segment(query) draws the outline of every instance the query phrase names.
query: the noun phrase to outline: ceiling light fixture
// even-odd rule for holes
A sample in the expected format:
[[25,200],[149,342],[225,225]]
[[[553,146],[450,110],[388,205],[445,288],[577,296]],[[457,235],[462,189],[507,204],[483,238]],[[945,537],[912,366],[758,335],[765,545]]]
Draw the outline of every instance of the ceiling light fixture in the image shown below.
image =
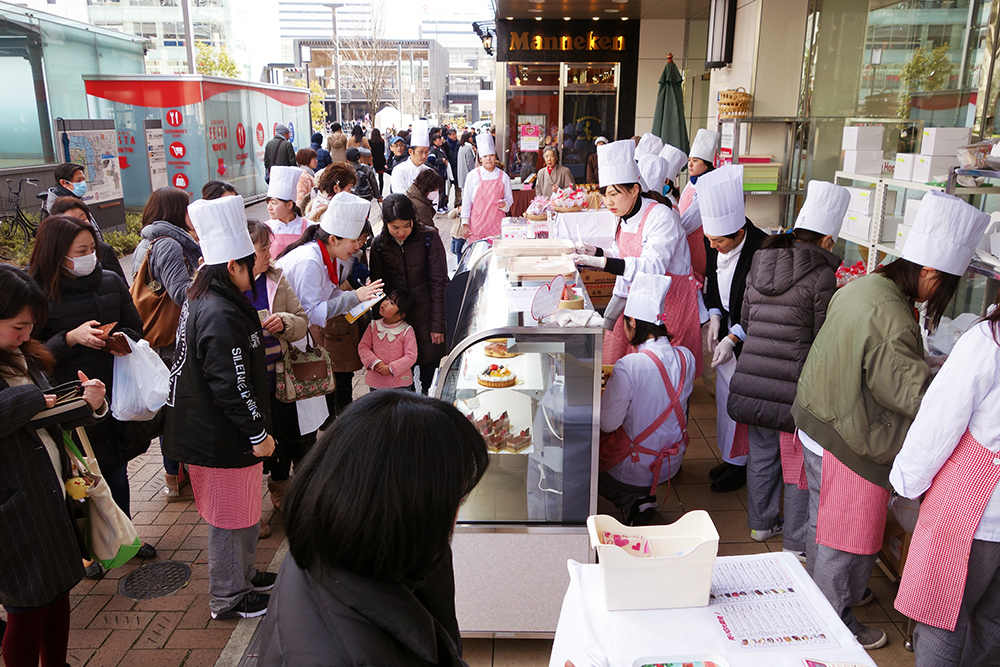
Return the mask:
[[528,9],[529,12],[534,13],[542,13],[543,10],[539,8],[540,9],[531,8],[533,9]]
[[627,21],[629,17],[625,16],[620,19],[623,21]]
[[593,19],[591,20],[595,21],[599,21],[599,17],[597,16],[595,16],[591,18]]
[[607,13],[619,13],[619,10],[617,9],[609,8],[604,10]]
[[562,20],[566,21],[570,21],[571,19],[570,17],[566,16],[562,18],[564,19]]
[[513,17],[506,17],[506,20],[510,21],[513,20]]
[[542,17],[538,16],[536,17],[535,18],[536,21],[541,21],[542,19]]

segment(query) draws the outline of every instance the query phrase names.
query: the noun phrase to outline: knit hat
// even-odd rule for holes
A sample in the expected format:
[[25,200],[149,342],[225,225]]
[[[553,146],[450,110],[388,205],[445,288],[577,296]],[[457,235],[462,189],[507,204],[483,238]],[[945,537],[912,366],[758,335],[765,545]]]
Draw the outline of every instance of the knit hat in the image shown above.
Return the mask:
[[287,126],[280,124],[278,124],[275,129],[274,136],[281,136],[287,139],[289,135],[289,130]]

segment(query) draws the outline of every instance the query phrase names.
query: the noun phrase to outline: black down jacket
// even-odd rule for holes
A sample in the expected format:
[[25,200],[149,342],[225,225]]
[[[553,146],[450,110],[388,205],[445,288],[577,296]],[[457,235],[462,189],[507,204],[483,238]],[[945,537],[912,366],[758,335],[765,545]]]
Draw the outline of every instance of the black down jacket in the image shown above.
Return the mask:
[[[121,276],[98,267],[88,276],[74,278],[65,274],[61,276],[59,300],[50,299],[48,321],[35,333],[56,358],[56,366],[52,374],[55,385],[78,379],[77,371],[82,371],[90,378],[100,379],[106,386],[106,398],[110,406],[113,402],[114,387],[113,382],[114,356],[109,352],[80,345],[68,346],[65,334],[88,321],[95,320],[102,324],[117,323],[113,331],[122,332],[135,341],[142,338],[143,325],[127,287]],[[107,468],[115,468],[126,464],[132,454],[124,425],[109,417],[101,423],[88,427],[87,431],[100,465]]]
[[792,248],[761,249],[755,254],[746,287],[742,309],[742,324],[747,334],[730,387],[728,412],[736,422],[787,432],[794,432],[795,425],[791,415],[798,379],[813,342],[825,320],[829,303],[836,288],[835,270],[842,264],[840,258],[814,244],[796,242]]
[[252,447],[266,439],[270,426],[270,409],[265,354],[259,317],[248,299],[231,286],[215,280],[205,295],[185,302],[179,318],[177,344],[171,372],[162,448],[165,455],[177,461],[212,468],[243,468],[262,461],[253,454]]

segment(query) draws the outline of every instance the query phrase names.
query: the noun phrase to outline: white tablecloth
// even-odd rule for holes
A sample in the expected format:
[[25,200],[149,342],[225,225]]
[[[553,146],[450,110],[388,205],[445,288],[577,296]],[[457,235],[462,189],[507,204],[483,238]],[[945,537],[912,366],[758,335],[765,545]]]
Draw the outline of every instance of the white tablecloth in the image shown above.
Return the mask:
[[582,565],[571,560],[568,564],[571,581],[563,603],[549,666],[562,667],[568,659],[577,667],[631,667],[636,659],[654,657],[666,659],[672,656],[715,656],[723,658],[733,667],[801,667],[803,657],[876,667],[874,663],[840,619],[797,559],[790,553],[772,553],[718,558],[716,563],[776,559],[791,577],[802,602],[813,614],[816,621],[840,647],[744,648],[726,639],[715,613],[717,606],[661,610],[609,612],[605,609],[602,572],[599,565]]
[[606,209],[602,209],[595,211],[589,210],[571,213],[558,213],[554,215],[550,236],[561,239],[567,239],[576,242],[582,239],[586,243],[607,249],[612,246],[616,224],[616,216]]

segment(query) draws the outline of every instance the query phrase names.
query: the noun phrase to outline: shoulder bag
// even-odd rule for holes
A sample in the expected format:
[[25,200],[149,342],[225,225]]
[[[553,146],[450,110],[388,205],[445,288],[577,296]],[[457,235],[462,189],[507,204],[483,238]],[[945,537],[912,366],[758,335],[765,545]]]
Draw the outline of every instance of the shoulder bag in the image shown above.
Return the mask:
[[289,344],[281,359],[277,361],[275,366],[276,378],[276,398],[280,401],[288,403],[325,395],[333,392],[336,386],[334,371],[329,353],[322,347],[313,343],[307,332],[305,351],[298,349],[295,345]]
[[177,328],[181,307],[175,303],[161,283],[153,278],[150,272],[150,259],[153,246],[160,238],[151,241],[143,258],[130,289],[131,296],[143,323],[143,337],[149,344],[151,348],[158,349],[175,344]]

